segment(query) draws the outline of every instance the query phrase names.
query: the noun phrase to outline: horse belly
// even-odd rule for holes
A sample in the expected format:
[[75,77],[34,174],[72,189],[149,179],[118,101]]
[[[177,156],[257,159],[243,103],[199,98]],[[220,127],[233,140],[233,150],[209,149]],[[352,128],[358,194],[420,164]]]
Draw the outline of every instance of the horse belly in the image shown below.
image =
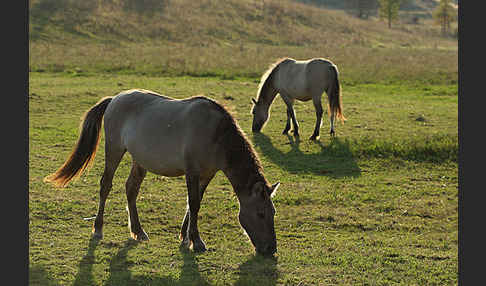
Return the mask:
[[178,177],[184,175],[185,175],[185,171],[181,169],[167,168],[168,169],[158,168],[156,169],[146,169],[150,172],[159,175],[169,177]]
[[182,143],[184,136],[168,124],[161,124],[162,120],[157,120],[153,122],[145,121],[139,121],[137,125],[127,126],[123,142],[128,152],[132,157],[132,159],[150,172],[155,174],[172,177],[184,175],[185,171],[184,159]]
[[306,88],[302,87],[295,87],[293,88],[289,88],[289,91],[286,93],[288,94],[295,99],[301,101],[308,101],[312,99],[312,95],[310,94]]
[[129,152],[133,160],[135,161],[150,172],[155,174],[164,176],[173,177],[180,176],[185,174],[185,170],[184,161],[181,153],[177,150],[172,150],[172,152],[166,152],[160,153],[159,149],[152,152],[141,152],[138,150],[133,150],[133,148],[129,148],[128,152]]
[[308,94],[301,94],[297,96],[296,99],[300,101],[308,101],[312,99],[312,96]]

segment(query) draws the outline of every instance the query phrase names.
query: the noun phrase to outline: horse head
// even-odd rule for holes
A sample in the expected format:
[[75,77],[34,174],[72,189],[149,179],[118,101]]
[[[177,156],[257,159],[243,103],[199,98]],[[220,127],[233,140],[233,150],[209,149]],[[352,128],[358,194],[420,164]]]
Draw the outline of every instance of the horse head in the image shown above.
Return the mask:
[[246,232],[255,248],[257,253],[266,256],[271,256],[277,251],[276,238],[274,224],[275,209],[271,199],[280,183],[277,183],[271,186],[267,186],[264,182],[259,181],[254,184],[248,194],[240,197],[240,205],[239,220],[241,225]]
[[260,132],[269,117],[269,109],[264,107],[262,104],[258,104],[258,103],[253,97],[252,100],[254,104],[251,112],[253,113],[252,130],[254,132]]

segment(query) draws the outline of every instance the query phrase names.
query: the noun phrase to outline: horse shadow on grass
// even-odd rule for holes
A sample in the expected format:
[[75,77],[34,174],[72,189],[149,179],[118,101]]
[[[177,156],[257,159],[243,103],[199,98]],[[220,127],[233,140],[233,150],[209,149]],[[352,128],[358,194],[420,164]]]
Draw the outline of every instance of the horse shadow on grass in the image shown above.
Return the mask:
[[96,285],[92,272],[93,264],[95,263],[95,259],[94,252],[97,246],[98,246],[99,240],[94,238],[91,238],[88,245],[88,250],[86,255],[82,259],[79,264],[79,269],[72,286],[92,285]]
[[115,255],[110,263],[110,276],[104,285],[107,286],[132,285],[210,285],[200,274],[196,260],[196,255],[190,251],[180,249],[180,252],[183,258],[183,264],[179,279],[175,279],[171,277],[163,277],[139,275],[132,275],[129,269],[130,264],[127,260],[127,255],[128,251],[140,243],[129,239],[116,255]]
[[52,276],[47,270],[45,266],[41,264],[35,264],[33,265],[29,264],[29,271],[28,280],[29,280],[28,284],[31,285],[57,286],[60,285],[59,283],[54,280]]
[[[165,285],[211,285],[206,278],[201,275],[196,259],[197,254],[185,249],[179,250],[182,256],[183,262],[179,279],[175,279],[171,277],[160,277],[149,275],[132,275],[129,268],[133,262],[127,261],[127,253],[140,243],[129,238],[122,246],[110,262],[109,269],[109,277],[102,285],[108,286],[131,285],[154,285],[158,286]],[[233,284],[239,286],[250,285],[276,285],[278,274],[276,268],[277,258],[266,258],[259,256],[252,256],[244,263],[240,265],[237,272],[240,278]],[[93,266],[96,262],[94,253],[96,248],[99,244],[99,240],[92,238],[89,243],[88,251],[79,264],[79,269],[74,282],[72,286],[91,285],[100,285],[100,281],[96,281],[93,275]]]
[[292,174],[300,174],[311,173],[317,175],[323,175],[335,178],[348,177],[357,177],[361,176],[361,171],[351,151],[349,142],[335,137],[330,139],[329,143],[326,145],[319,140],[306,142],[303,144],[317,144],[320,148],[320,152],[316,153],[307,152],[306,150],[302,151],[300,146],[302,143],[301,139],[286,135],[291,148],[289,152],[284,152],[274,146],[271,139],[263,133],[254,133],[252,139],[257,149],[259,149],[262,155],[288,172]]
[[[123,245],[116,254],[111,259],[109,267],[109,277],[102,285],[108,286],[131,285],[210,285],[200,274],[195,257],[196,255],[189,251],[185,250],[180,251],[183,258],[183,264],[179,280],[171,277],[163,277],[139,275],[133,275],[129,269],[133,262],[127,261],[127,255],[129,251],[137,246],[140,242],[130,239],[123,243]],[[72,286],[91,285],[100,285],[100,282],[95,280],[92,270],[95,263],[95,259],[94,252],[100,241],[92,238],[89,243],[87,254],[82,259],[79,264],[79,269],[74,282]]]
[[272,286],[276,285],[279,276],[279,272],[277,269],[277,265],[278,257],[274,257],[266,258],[259,255],[256,255],[251,257],[244,263],[239,266],[238,271],[239,279],[232,285],[237,286],[265,285]]

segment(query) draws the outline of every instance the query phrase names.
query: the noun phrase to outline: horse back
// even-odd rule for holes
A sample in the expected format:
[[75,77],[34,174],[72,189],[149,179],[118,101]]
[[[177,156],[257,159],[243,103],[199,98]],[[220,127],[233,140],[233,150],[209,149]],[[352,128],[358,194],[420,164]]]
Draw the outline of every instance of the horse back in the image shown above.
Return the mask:
[[331,61],[321,58],[310,59],[307,63],[305,71],[306,75],[306,84],[310,90],[311,89],[314,88],[321,92],[328,89],[334,82],[335,76],[335,72],[337,72],[337,68]]
[[122,93],[115,97],[105,113],[105,132],[107,140],[115,148],[123,148],[129,153],[135,161],[151,172],[161,175],[170,176],[177,176],[185,174],[188,169],[207,170],[217,168],[220,162],[216,145],[212,143],[221,120],[224,120],[224,114],[214,106],[213,102],[203,97],[197,97],[180,100],[167,97],[148,91],[135,90],[128,92]]

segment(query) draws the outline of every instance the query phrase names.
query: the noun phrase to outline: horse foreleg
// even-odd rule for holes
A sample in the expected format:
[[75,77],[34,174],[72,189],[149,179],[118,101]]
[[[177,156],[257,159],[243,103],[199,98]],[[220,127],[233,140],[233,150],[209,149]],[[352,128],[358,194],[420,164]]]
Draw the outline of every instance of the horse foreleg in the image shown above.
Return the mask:
[[139,219],[136,203],[137,196],[138,196],[141,184],[146,175],[146,170],[134,161],[133,162],[131,171],[126,183],[126,193],[128,205],[127,204],[128,216],[128,224],[130,231],[131,237],[135,240],[142,241],[149,240],[148,236],[142,228]]
[[206,247],[199,234],[197,222],[198,218],[198,213],[200,208],[200,204],[202,196],[200,192],[199,185],[199,175],[186,173],[186,182],[188,190],[188,195],[189,215],[186,238],[182,241],[182,245],[189,248],[192,246],[193,251],[198,252],[202,252],[206,250]]
[[294,133],[294,135],[295,137],[299,137],[299,125],[296,118],[295,112],[292,106],[291,108],[291,117],[293,125]]
[[282,134],[286,135],[287,134],[291,127],[291,111],[288,107],[287,109],[287,119],[285,128],[282,133]]
[[[187,207],[186,214],[185,214],[181,228],[180,236],[179,237],[181,241],[187,240],[188,236],[187,235],[187,231],[189,222],[189,218],[190,214],[189,205]],[[200,202],[201,202],[205,191],[211,180],[214,176],[214,174],[205,179],[201,178],[200,181]]]
[[[292,121],[294,131],[293,132],[295,137],[299,137],[299,126],[296,118],[295,111],[293,107],[294,99],[293,99],[285,94],[280,93],[283,100],[287,107],[287,115]],[[290,126],[289,119],[287,119],[287,124],[286,128],[287,130],[287,126],[290,130]]]
[[309,139],[312,140],[316,140],[319,138],[320,134],[320,129],[322,122],[322,117],[323,111],[321,101],[321,96],[317,97],[313,97],[313,103],[315,108],[316,116],[316,120],[315,127],[314,131],[312,135]]

